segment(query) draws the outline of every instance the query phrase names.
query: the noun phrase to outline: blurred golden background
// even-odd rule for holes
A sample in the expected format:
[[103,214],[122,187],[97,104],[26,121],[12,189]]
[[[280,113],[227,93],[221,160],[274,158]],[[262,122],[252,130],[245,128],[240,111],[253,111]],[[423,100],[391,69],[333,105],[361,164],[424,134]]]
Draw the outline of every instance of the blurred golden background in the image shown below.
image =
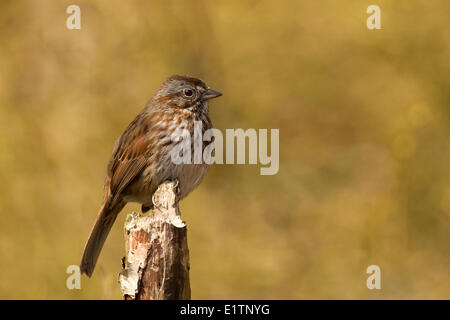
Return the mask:
[[[114,142],[167,76],[177,73],[200,77],[225,95],[209,104],[215,128],[280,128],[280,170],[276,176],[259,176],[259,165],[213,165],[201,186],[181,203],[182,218],[187,221],[191,263],[191,283],[193,299],[373,299],[450,298],[450,148],[450,40],[449,1],[380,0],[382,30],[368,30],[366,9],[374,1],[237,1],[56,1],[0,1],[0,299],[122,299],[117,281],[124,249],[122,229],[125,215],[140,206],[128,205],[121,214],[106,243],[92,279],[82,278],[81,290],[66,289],[66,267],[79,263],[84,245],[102,199],[106,165]],[[66,7],[74,3],[81,7],[81,30],[66,29]],[[373,264],[381,266],[381,290],[366,289],[366,268]]]

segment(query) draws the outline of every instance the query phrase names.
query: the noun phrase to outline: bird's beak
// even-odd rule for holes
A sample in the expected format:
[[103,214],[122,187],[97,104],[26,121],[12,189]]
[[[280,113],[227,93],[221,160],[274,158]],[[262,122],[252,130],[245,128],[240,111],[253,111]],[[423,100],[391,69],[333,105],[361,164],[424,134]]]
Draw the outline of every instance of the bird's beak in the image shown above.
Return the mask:
[[218,97],[222,95],[223,94],[219,92],[211,89],[209,89],[203,94],[202,98],[203,100],[207,100]]

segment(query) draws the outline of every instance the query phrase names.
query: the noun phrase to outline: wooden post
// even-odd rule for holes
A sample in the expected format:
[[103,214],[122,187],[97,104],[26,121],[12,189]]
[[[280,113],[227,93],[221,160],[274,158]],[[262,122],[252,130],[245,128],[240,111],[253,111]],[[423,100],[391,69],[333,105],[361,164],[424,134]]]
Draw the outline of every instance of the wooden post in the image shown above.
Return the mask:
[[178,205],[178,182],[165,182],[158,187],[153,197],[155,207],[148,213],[143,215],[135,212],[128,215],[125,224],[125,239],[126,255],[123,262],[123,269],[119,276],[122,293],[125,299],[150,300],[190,299],[189,267],[189,253],[187,243],[187,229],[185,223],[181,220]]

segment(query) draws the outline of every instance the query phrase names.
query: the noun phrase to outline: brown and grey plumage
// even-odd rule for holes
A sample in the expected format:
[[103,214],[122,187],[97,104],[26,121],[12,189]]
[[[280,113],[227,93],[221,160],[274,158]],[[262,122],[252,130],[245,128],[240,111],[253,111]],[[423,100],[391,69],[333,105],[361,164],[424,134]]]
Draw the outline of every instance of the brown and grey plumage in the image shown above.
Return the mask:
[[183,198],[189,193],[200,183],[206,172],[208,165],[204,163],[198,164],[181,164],[177,165],[171,161],[171,152],[176,143],[171,138],[171,134],[178,129],[187,129],[193,138],[194,121],[201,121],[203,132],[212,127],[208,112],[208,100],[220,96],[219,92],[209,89],[203,81],[189,76],[175,75],[166,80],[157,92],[117,140],[107,167],[107,174],[104,186],[104,199],[86,244],[80,266],[81,272],[91,276],[104,243],[119,213],[128,201],[141,203],[144,212],[153,206],[152,201],[152,195],[160,184],[167,180],[178,179],[180,189],[180,198]]

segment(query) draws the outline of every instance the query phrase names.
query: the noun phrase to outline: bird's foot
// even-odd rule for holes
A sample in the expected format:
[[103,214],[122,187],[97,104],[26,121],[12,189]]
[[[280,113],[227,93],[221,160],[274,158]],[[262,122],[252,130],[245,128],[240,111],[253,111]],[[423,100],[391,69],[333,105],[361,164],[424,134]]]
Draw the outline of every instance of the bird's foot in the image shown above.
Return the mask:
[[141,207],[142,214],[143,213],[145,213],[154,208],[154,207],[153,203],[152,205],[144,205],[144,203]]

